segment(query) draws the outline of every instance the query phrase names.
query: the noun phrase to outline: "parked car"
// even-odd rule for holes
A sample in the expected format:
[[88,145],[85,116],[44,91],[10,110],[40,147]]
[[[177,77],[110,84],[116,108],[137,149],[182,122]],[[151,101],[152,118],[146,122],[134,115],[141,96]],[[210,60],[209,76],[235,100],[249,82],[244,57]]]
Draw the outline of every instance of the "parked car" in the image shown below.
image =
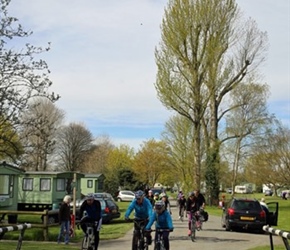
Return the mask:
[[232,188],[227,188],[226,191],[226,193],[231,194],[232,194]]
[[[96,199],[100,201],[102,209],[102,221],[103,223],[107,223],[114,219],[119,218],[120,218],[121,214],[118,206],[110,194],[106,193],[105,193],[101,195],[100,196],[98,192],[95,196],[94,194],[95,198]],[[59,222],[58,213],[59,209],[49,210],[48,221],[49,224],[57,223]],[[79,209],[81,205],[85,200],[85,198],[83,199],[76,200],[76,220],[80,220],[81,219],[81,215],[79,213]],[[71,207],[73,207],[73,202],[70,203]],[[42,219],[43,221],[43,217],[42,215]]]
[[159,195],[164,192],[165,192],[165,190],[160,188],[151,188],[150,190],[152,191],[153,195],[156,193],[160,194]]
[[263,226],[266,225],[277,226],[278,212],[278,202],[267,203],[269,211],[266,212],[262,207],[259,201],[255,199],[241,198],[233,198],[227,205],[223,210],[221,222],[222,226],[227,231],[238,229],[251,230],[257,230],[263,233]]
[[135,197],[135,193],[131,191],[127,190],[120,190],[118,193],[117,197],[117,201],[121,202],[124,201],[132,201]]
[[265,190],[264,195],[267,196],[272,196],[273,195],[273,191],[269,189],[270,190]]
[[[101,197],[101,195],[94,195],[96,200],[99,200],[101,204],[102,210],[102,222],[104,223],[108,223],[112,220],[118,218],[120,218],[121,214],[118,206],[110,194],[109,195],[111,196],[107,197]],[[76,206],[76,220],[80,220],[82,216],[82,215],[79,214],[79,208],[81,205],[85,200],[84,198],[83,200],[82,200],[78,202],[78,206]]]

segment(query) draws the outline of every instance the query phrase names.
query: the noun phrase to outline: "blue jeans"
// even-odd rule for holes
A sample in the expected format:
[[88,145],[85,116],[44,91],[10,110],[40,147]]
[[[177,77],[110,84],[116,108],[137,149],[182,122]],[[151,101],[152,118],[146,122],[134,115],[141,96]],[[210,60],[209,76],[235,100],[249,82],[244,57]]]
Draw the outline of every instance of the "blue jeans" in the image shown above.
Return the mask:
[[69,241],[70,225],[70,221],[61,221],[60,230],[57,240],[59,244],[61,241],[62,236],[64,236],[64,242],[67,244]]

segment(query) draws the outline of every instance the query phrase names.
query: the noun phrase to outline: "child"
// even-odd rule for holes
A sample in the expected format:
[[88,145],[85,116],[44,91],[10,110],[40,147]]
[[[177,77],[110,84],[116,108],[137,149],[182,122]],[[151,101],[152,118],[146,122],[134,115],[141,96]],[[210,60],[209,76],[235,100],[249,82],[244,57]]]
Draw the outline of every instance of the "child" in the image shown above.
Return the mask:
[[[149,221],[146,227],[145,226],[145,230],[151,230],[151,227],[155,221],[156,221],[155,225],[156,229],[168,229],[168,231],[165,231],[161,232],[163,238],[165,249],[168,250],[170,249],[169,242],[169,235],[170,231],[173,231],[173,226],[172,219],[169,212],[165,209],[165,205],[164,201],[160,200],[162,201],[156,201],[155,205],[154,206],[154,211],[150,217]],[[155,242],[156,242],[158,234],[158,232],[156,232],[155,237]]]

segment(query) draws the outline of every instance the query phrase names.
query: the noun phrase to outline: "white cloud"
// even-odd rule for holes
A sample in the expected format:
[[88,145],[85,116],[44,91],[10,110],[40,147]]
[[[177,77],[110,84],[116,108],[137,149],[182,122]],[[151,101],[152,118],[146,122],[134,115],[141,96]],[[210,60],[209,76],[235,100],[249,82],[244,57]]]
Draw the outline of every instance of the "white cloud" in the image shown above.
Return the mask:
[[[96,135],[99,133],[114,134],[112,139],[119,142],[128,140],[133,144],[156,134],[157,127],[161,131],[170,114],[162,105],[157,98],[154,86],[156,71],[154,51],[160,40],[160,26],[167,0],[108,0],[102,1],[80,0],[12,0],[9,13],[19,18],[24,27],[31,29],[35,33],[30,38],[33,44],[41,46],[48,42],[52,42],[52,50],[43,56],[52,72],[51,77],[54,83],[53,91],[60,94],[62,98],[57,105],[66,111],[68,121],[83,121]],[[289,10],[289,0],[281,0],[274,2],[270,0],[237,0],[238,4],[244,9],[245,14],[256,20],[260,28],[268,32],[270,45],[268,60],[262,70],[266,81],[271,87],[270,102],[276,105],[277,100],[281,101],[279,105],[287,106],[290,98],[289,75]],[[123,127],[139,128],[141,133],[133,138],[129,130],[126,135],[111,128],[118,126]],[[283,119],[287,116],[283,113]]]

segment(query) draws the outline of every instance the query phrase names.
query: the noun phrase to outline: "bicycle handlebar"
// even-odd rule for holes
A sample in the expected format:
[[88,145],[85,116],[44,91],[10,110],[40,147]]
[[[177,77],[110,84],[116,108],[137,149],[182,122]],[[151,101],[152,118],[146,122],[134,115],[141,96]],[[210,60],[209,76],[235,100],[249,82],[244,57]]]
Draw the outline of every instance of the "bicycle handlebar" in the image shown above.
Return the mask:
[[155,232],[153,231],[160,232],[173,232],[173,229],[162,229],[161,228],[157,229],[145,230],[147,232]]

